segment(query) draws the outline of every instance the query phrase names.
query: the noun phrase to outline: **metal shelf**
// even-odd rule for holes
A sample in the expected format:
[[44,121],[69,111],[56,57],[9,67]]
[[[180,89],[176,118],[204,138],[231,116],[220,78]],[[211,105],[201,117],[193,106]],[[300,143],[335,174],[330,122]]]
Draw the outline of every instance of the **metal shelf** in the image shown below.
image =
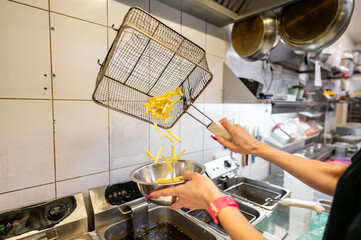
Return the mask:
[[[157,0],[167,5],[187,13],[191,15],[204,20],[218,27],[222,27],[235,22],[240,21],[249,17],[257,15],[261,13],[269,10],[278,8],[288,4],[296,2],[301,0],[243,0],[227,1],[230,3],[227,5],[223,5],[224,1],[206,0]],[[234,6],[239,5],[240,7],[236,9],[230,6]]]
[[294,102],[280,101],[271,101],[272,107],[272,114],[283,113],[295,113],[307,111],[323,111],[329,106],[330,102],[316,102],[298,101]]

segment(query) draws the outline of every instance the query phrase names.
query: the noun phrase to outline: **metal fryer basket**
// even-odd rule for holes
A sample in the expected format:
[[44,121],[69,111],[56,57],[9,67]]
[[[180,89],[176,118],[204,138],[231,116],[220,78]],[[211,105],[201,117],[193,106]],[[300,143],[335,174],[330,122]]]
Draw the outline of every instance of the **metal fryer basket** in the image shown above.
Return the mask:
[[[93,101],[101,105],[150,123],[156,121],[161,128],[171,128],[193,103],[213,78],[208,68],[205,51],[200,47],[167,26],[143,10],[137,7],[132,7],[127,13],[107,55],[101,66],[93,95]],[[162,95],[169,91],[173,91],[179,86],[184,95],[183,101],[179,101],[174,107],[171,115],[166,124],[162,121],[154,119],[150,114],[146,116],[144,104],[148,98]]]

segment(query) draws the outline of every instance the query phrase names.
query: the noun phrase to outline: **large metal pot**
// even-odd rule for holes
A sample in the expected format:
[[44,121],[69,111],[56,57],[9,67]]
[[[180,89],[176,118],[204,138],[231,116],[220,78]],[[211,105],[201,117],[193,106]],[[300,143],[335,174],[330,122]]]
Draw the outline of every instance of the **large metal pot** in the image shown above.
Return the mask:
[[354,0],[305,0],[286,6],[280,11],[278,22],[279,22],[278,29],[281,37],[285,43],[295,50],[311,52],[323,49],[334,43],[345,31],[350,21],[354,7]]
[[249,61],[254,61],[259,60],[266,56],[278,43],[279,39],[277,32],[277,21],[276,16],[272,13],[265,13],[260,15],[249,18],[234,24],[231,37],[233,47],[239,56]]
[[[205,168],[203,164],[197,162],[186,160],[178,160],[176,164],[173,168],[174,174],[173,177],[167,166],[166,162],[160,162],[154,165],[152,163],[146,164],[132,171],[129,176],[132,181],[136,182],[141,193],[145,196],[156,190],[173,187],[184,183],[185,181],[172,182],[168,183],[155,183],[156,180],[160,178],[168,179],[177,176],[183,176],[185,171],[196,172],[202,174],[205,172]],[[162,197],[149,199],[150,201],[159,205],[167,206],[171,205],[172,201],[172,195],[167,197]]]

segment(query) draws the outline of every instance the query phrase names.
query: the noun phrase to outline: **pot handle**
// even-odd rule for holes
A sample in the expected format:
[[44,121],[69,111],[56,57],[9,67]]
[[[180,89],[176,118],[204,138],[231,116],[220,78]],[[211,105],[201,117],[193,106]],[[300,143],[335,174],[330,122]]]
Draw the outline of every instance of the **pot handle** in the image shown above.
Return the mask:
[[297,207],[304,208],[316,211],[317,213],[321,213],[326,210],[325,209],[319,202],[308,201],[304,200],[294,199],[288,198],[286,198],[281,201],[280,200],[280,204],[287,206],[292,206]]

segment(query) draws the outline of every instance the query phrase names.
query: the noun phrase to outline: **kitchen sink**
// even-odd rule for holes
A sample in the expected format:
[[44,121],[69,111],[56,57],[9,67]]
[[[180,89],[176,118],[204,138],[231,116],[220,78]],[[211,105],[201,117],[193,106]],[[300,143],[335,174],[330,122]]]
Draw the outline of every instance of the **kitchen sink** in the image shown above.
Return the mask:
[[180,211],[171,211],[169,207],[159,206],[155,206],[154,208],[150,209],[148,214],[149,218],[149,227],[147,228],[135,238],[133,237],[132,224],[132,218],[125,219],[108,226],[97,229],[96,231],[101,240],[122,240],[145,239],[154,239],[195,240],[202,239],[213,240],[224,239],[212,230],[207,228]]

